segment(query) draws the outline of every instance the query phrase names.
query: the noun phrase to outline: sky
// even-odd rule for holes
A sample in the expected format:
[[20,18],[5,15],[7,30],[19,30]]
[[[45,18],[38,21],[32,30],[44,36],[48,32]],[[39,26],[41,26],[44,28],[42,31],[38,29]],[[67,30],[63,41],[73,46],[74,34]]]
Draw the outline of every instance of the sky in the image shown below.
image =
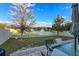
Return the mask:
[[[51,27],[52,25],[53,22],[54,24],[54,20],[57,15],[59,15],[63,17],[65,21],[65,22],[70,21],[72,20],[70,20],[71,14],[71,4],[69,3],[34,3],[32,7],[33,7],[34,13],[33,11],[36,21],[36,25],[34,26],[42,26]],[[9,13],[9,10],[11,10],[11,5],[13,4],[9,3],[0,3],[0,22],[11,22],[11,20],[12,22],[11,17]]]

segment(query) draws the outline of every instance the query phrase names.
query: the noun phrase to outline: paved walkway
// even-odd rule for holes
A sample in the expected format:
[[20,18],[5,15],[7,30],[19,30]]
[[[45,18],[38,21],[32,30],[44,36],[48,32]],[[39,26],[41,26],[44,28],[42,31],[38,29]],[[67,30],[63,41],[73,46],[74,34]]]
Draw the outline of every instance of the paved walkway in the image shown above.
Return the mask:
[[46,51],[47,51],[45,46],[40,46],[40,47],[28,48],[29,49],[23,48],[20,50],[16,51],[9,55],[14,56],[41,56],[41,51],[43,51],[46,55]]

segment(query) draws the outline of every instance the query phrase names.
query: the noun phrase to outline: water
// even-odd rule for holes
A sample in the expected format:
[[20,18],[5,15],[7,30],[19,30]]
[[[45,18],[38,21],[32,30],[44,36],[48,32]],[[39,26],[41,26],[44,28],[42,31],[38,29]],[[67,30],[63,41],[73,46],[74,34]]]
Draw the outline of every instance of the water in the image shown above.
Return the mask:
[[[74,56],[74,43],[68,43],[70,44],[66,44],[61,46],[56,49],[58,49],[62,51],[68,55],[70,56]],[[77,44],[77,46],[76,55],[79,56],[79,44]]]

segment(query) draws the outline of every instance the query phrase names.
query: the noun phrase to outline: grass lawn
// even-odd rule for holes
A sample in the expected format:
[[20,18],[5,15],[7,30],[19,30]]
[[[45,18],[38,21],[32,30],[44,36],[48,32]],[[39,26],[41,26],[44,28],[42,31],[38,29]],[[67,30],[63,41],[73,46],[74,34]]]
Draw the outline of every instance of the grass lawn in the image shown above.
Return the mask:
[[[53,40],[57,38],[57,36],[47,36],[45,37],[31,37],[27,38],[24,40],[17,40],[13,38],[11,38],[5,42],[5,43],[0,46],[0,48],[4,48],[6,51],[7,56],[8,55],[12,52],[17,50],[23,47],[27,47],[25,48],[38,46],[44,45],[46,40]],[[63,38],[66,40],[66,39],[70,39],[70,37],[64,37],[60,36]]]

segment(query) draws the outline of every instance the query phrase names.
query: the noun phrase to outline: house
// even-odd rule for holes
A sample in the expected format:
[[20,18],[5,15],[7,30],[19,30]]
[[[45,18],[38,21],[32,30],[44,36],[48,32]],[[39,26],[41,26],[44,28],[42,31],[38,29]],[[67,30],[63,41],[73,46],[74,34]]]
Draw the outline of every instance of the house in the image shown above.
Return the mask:
[[2,44],[9,39],[12,35],[12,33],[7,30],[3,29],[0,29],[0,46]]

